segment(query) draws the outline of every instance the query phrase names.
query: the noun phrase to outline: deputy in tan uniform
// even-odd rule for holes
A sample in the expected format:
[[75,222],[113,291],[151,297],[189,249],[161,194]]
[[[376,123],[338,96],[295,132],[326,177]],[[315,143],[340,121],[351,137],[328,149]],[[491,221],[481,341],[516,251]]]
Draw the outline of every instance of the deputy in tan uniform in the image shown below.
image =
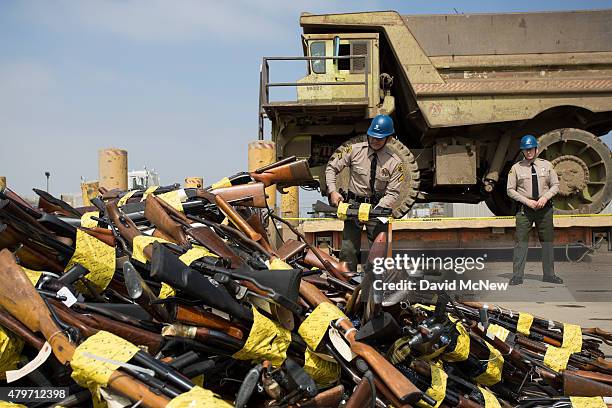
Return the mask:
[[[370,203],[373,208],[389,208],[389,214],[399,196],[400,188],[403,177],[402,160],[386,146],[388,138],[394,134],[393,120],[387,115],[378,115],[372,121],[367,133],[367,141],[353,144],[338,150],[332,157],[326,168],[326,178],[330,204],[336,206],[341,202],[348,200],[349,204],[362,203]],[[361,244],[361,234],[362,226],[358,220],[346,219],[344,223],[342,247],[340,253],[340,260],[348,262],[352,271],[356,271]],[[346,167],[350,169],[350,179],[347,193],[345,198],[338,190],[336,184],[337,174]],[[380,232],[385,231],[385,226],[377,219],[367,221],[366,226],[367,235],[370,244]]]
[[523,160],[513,165],[508,175],[507,188],[507,195],[518,203],[518,211],[516,215],[516,239],[513,260],[513,275],[510,281],[510,285],[518,285],[523,283],[524,269],[527,256],[529,235],[533,223],[535,222],[542,250],[543,281],[553,283],[560,284],[564,281],[554,274],[554,254],[553,250],[554,236],[553,214],[554,210],[551,200],[559,191],[559,182],[558,177],[551,163],[543,159],[537,158],[538,148],[536,137],[527,134],[521,140],[520,147],[524,156]]

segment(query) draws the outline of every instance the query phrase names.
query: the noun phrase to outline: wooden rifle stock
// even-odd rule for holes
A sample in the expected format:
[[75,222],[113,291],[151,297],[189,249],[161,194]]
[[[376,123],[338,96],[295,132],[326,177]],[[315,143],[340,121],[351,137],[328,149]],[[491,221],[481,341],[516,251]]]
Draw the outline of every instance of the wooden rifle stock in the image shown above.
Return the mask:
[[[423,393],[402,374],[383,356],[378,353],[373,347],[355,340],[355,331],[353,325],[348,319],[340,320],[340,325],[344,330],[349,332],[345,336],[349,343],[352,351],[363,358],[380,379],[384,382],[393,394],[397,397],[400,402],[407,403],[413,403],[419,400]],[[313,307],[325,302],[333,304],[321,291],[311,284],[302,280],[300,287],[300,295]]]
[[597,372],[581,370],[575,370],[577,371],[572,371],[572,374],[587,378],[604,383],[610,385],[612,385],[612,375]]
[[530,368],[519,351],[509,345],[494,335],[492,339],[485,334],[478,326],[476,322],[473,322],[470,328],[476,334],[481,338],[498,350],[504,357],[509,359],[515,367],[526,373],[529,372]]
[[287,239],[283,245],[276,250],[277,254],[282,260],[287,262],[291,260],[295,257],[301,258],[306,247],[306,243],[292,239]]
[[314,182],[308,164],[306,160],[297,160],[295,161],[275,166],[274,164],[263,169],[259,169],[250,173],[251,176],[255,181],[264,183],[265,187],[268,187],[274,184],[281,184],[285,186],[296,186]]
[[258,212],[254,212],[245,220],[255,231],[261,235],[262,239],[265,243],[264,247],[271,247],[270,242],[268,238],[268,234],[261,220],[260,213]]
[[77,227],[84,232],[91,236],[101,241],[110,246],[115,247],[116,243],[115,237],[113,236],[111,231],[106,229],[100,228],[93,228]]
[[0,326],[4,327],[20,337],[27,343],[39,351],[43,347],[44,341],[42,340],[20,322],[11,315],[0,308]]
[[[327,390],[321,392],[314,397],[308,400],[301,402],[288,406],[291,408],[333,408],[338,407],[342,399],[344,392],[344,385],[339,385],[334,387]],[[348,408],[348,405],[345,406]]]
[[[347,273],[351,273],[347,263],[339,261],[334,257],[319,249],[314,247],[307,250],[304,262],[310,266],[316,267],[320,269],[325,269],[329,271],[337,278],[345,282],[349,282],[349,277],[344,274]],[[324,264],[321,262],[320,257],[326,263]],[[316,250],[317,254],[314,254]]]
[[164,209],[160,203],[161,199],[153,195],[149,195],[145,201],[145,209],[144,214],[147,219],[167,236],[171,237],[173,242],[177,243],[183,246],[188,245],[188,241],[181,225],[173,220],[164,210]]
[[267,208],[265,189],[264,183],[250,183],[227,187],[219,188],[211,191],[214,195],[220,196],[229,203],[233,205],[263,208]]
[[372,402],[371,400],[373,397],[371,390],[370,381],[364,377],[357,385],[345,406],[345,408],[367,408],[372,406]]
[[[40,296],[12,255],[7,249],[0,251],[0,278],[4,282],[0,287],[0,305],[32,331],[41,332],[50,344],[57,359],[64,365],[72,359],[76,347],[56,324]],[[162,395],[156,395],[149,387],[121,372],[114,371],[108,382],[108,387],[135,401],[142,400],[142,406],[153,408],[163,408],[169,403],[168,398]]]
[[238,327],[234,325],[222,318],[212,313],[200,310],[195,308],[177,305],[175,315],[175,319],[179,322],[196,326],[201,326],[221,331],[237,339],[242,339],[244,335],[243,331]]
[[571,396],[596,397],[598,396],[605,397],[612,396],[612,386],[603,382],[575,374],[567,369],[562,372],[564,396]]
[[243,263],[242,259],[229,247],[225,241],[210,228],[206,226],[202,226],[200,227],[194,227],[186,230],[187,235],[188,235],[200,244],[204,246],[220,257],[229,259],[231,262],[231,267],[235,268],[239,266]]

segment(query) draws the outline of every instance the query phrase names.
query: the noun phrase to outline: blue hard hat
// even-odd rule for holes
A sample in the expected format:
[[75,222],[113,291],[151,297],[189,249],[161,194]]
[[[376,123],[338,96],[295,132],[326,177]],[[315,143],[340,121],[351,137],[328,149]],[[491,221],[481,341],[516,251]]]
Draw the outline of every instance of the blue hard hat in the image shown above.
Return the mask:
[[372,121],[370,126],[367,132],[367,135],[379,139],[383,139],[395,133],[394,128],[393,121],[390,116],[381,114],[376,116]]
[[538,144],[536,139],[535,136],[531,135],[526,135],[522,137],[520,144],[520,148],[521,150],[525,150],[538,147]]

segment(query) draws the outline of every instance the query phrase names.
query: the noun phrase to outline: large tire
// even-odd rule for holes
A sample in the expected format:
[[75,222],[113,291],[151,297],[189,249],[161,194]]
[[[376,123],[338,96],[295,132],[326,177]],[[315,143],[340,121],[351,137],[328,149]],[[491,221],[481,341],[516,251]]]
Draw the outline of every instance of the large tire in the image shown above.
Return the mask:
[[572,128],[565,128],[551,131],[539,137],[539,156],[551,162],[559,176],[560,184],[560,191],[553,199],[556,213],[565,214],[572,214],[599,213],[608,205],[612,198],[612,154],[607,145],[594,135],[584,130]]
[[[387,141],[387,145],[393,153],[397,154],[402,161],[403,165],[404,177],[399,197],[393,209],[393,217],[400,218],[408,212],[414,203],[419,190],[420,180],[420,175],[415,157],[408,148],[397,139],[393,138]],[[337,188],[348,192],[349,172],[347,168],[339,173],[337,180]],[[336,151],[337,152],[349,145],[361,142],[366,141],[367,136],[363,135],[352,138],[341,145]]]

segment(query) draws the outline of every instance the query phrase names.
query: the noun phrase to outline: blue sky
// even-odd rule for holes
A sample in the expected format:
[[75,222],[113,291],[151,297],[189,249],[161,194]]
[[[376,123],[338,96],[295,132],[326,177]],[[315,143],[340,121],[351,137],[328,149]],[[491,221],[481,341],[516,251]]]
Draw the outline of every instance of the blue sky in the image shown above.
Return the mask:
[[[257,138],[257,104],[259,65],[262,56],[301,55],[299,15],[303,10],[315,13],[396,9],[403,14],[470,12],[565,10],[612,7],[612,1],[401,1],[290,1],[272,0],[226,1],[190,0],[172,1],[150,0],[80,1],[75,0],[19,1],[2,0],[0,6],[0,174],[7,177],[9,186],[29,196],[31,187],[44,187],[44,171],[51,171],[51,193],[78,192],[80,178],[97,179],[97,149],[105,147],[120,147],[129,150],[129,169],[140,169],[144,165],[158,169],[163,183],[181,182],[185,176],[204,176],[207,183],[246,168],[246,143]],[[280,71],[275,79],[297,79],[292,70]]]

